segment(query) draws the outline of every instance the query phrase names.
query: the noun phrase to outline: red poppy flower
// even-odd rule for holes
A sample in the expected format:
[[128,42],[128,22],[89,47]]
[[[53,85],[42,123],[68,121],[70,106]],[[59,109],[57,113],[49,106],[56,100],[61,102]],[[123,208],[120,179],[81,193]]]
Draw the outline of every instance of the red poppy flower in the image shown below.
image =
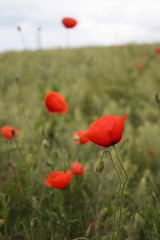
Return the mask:
[[57,92],[52,91],[48,91],[46,94],[45,99],[45,105],[47,109],[48,113],[54,112],[59,113],[65,113],[67,110],[67,104],[65,100],[62,95],[61,95]]
[[154,150],[153,149],[149,147],[149,148],[146,149],[147,152],[149,156],[154,157]]
[[156,54],[160,54],[160,48],[158,46],[155,50],[155,52]]
[[67,172],[56,170],[49,173],[51,174],[49,174],[47,179],[44,179],[45,184],[49,187],[53,187],[57,189],[62,189],[66,188],[66,187],[68,184],[72,174],[71,171],[72,170],[67,169]]
[[77,175],[82,175],[82,173],[83,173],[85,169],[84,168],[80,163],[81,162],[75,161],[71,163],[71,168],[74,174]]
[[136,68],[137,70],[141,70],[143,67],[144,66],[140,63],[138,63],[137,65],[136,63]]
[[139,56],[143,59],[147,58],[147,55],[144,53],[143,53]]
[[78,131],[74,131],[73,135],[73,139],[75,143],[79,143],[84,144],[88,142],[89,141],[86,136],[87,131],[83,130],[76,130]]
[[104,147],[108,147],[117,143],[120,141],[122,136],[123,130],[124,121],[126,117],[126,113],[122,116],[112,115],[112,114],[110,115],[106,115],[99,118],[92,123],[89,127],[86,135],[88,139],[96,144]]
[[121,49],[125,46],[123,45],[118,45],[118,48]]
[[18,129],[17,131],[14,127],[10,126],[3,126],[1,129],[1,133],[4,138],[9,139],[9,138],[13,138],[18,135],[19,131],[18,133]]
[[62,19],[62,24],[67,28],[72,28],[76,26],[77,24],[77,22],[74,18],[66,17]]

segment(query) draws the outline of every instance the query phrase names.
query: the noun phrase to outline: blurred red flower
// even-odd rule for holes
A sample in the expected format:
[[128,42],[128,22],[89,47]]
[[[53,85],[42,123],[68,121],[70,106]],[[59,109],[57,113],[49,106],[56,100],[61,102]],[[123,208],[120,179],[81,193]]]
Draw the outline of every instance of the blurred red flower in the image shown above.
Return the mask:
[[141,63],[137,63],[136,65],[136,69],[139,70],[140,70],[144,67],[143,66]]
[[124,48],[124,45],[118,45],[119,50],[120,49]]
[[146,150],[148,154],[150,157],[154,157],[154,153],[155,154],[153,149],[149,147],[146,149]]
[[49,174],[47,179],[44,179],[45,184],[49,187],[53,187],[57,189],[62,189],[66,188],[66,187],[68,184],[70,180],[71,176],[72,175],[71,170],[70,171],[68,168],[66,172],[57,170],[50,172],[50,174]]
[[1,133],[3,137],[7,139],[12,138],[13,138],[18,135],[19,131],[18,133],[18,129],[17,131],[14,127],[10,126],[5,126],[1,127]]
[[79,161],[75,161],[71,163],[71,167],[73,174],[78,175],[82,175],[82,173],[83,173],[85,169],[84,169],[83,165],[81,165]]
[[144,53],[143,53],[139,56],[143,59],[147,58],[147,55]]
[[111,115],[106,115],[99,118],[92,123],[89,127],[86,135],[88,139],[96,144],[101,146],[104,147],[108,147],[117,143],[120,141],[122,136],[123,130],[124,121],[127,115],[125,114],[122,115],[124,116],[120,116],[109,114]]
[[87,131],[85,130],[76,130],[78,131],[74,131],[73,134],[73,139],[75,143],[79,143],[84,144],[88,142],[89,141],[87,137],[86,136]]
[[160,54],[160,48],[158,46],[155,50],[155,52],[156,54]]
[[62,19],[62,24],[67,28],[72,28],[76,26],[77,24],[77,22],[74,18],[66,17]]
[[45,96],[45,105],[47,109],[48,113],[54,112],[59,113],[65,113],[67,110],[67,104],[65,100],[62,95],[61,96],[58,92],[52,91],[48,91]]

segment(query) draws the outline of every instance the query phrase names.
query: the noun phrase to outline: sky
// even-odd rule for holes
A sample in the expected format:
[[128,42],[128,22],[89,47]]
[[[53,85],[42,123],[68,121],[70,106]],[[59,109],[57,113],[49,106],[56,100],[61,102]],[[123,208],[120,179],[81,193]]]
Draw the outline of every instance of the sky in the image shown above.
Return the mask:
[[[160,43],[160,0],[0,0],[0,7],[1,12],[0,17],[0,51],[31,49],[36,49],[40,47],[43,49],[48,48],[61,48],[66,47],[66,37],[67,35],[69,47],[94,46],[100,46],[119,45],[129,43]],[[72,29],[65,29],[61,22],[63,17],[70,17],[75,18],[78,22],[77,26]],[[17,31],[17,26],[21,26],[21,31]]]

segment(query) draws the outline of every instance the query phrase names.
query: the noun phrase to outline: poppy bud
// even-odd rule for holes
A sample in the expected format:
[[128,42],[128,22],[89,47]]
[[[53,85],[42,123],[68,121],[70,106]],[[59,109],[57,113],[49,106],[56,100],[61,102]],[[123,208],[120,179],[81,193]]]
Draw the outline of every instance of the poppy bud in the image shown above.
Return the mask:
[[146,177],[143,176],[140,181],[138,187],[137,192],[137,196],[140,197],[144,197],[145,195],[147,184]]
[[74,141],[79,141],[79,136],[78,135],[74,135],[73,138]]
[[105,219],[107,215],[108,211],[108,210],[105,206],[103,209],[102,208],[99,215],[102,217],[100,218],[104,218]]
[[154,206],[156,206],[157,201],[157,197],[155,193],[156,192],[152,192],[152,197]]
[[74,131],[73,134],[73,141],[76,143],[84,144],[88,142],[88,140],[86,136],[86,130],[76,130],[78,131]]
[[143,225],[144,222],[142,217],[138,212],[136,213],[134,219],[135,217],[135,221],[136,225]]
[[102,159],[99,159],[94,166],[94,171],[97,173],[101,173],[103,171],[104,167],[104,163]]
[[43,139],[42,146],[43,144],[44,148],[49,148],[49,142],[45,139]]
[[21,31],[21,27],[19,26],[17,26],[17,30],[20,31]]
[[36,226],[37,228],[37,226],[39,222],[39,221],[38,217],[34,216],[36,217],[32,217],[31,222],[31,226],[30,224],[32,231]]

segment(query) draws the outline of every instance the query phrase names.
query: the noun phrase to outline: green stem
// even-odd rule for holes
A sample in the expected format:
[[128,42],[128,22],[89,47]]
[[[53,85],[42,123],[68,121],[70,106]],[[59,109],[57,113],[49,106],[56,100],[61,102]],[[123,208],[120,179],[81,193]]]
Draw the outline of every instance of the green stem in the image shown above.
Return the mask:
[[16,138],[15,136],[14,140],[18,151],[20,156],[22,157],[22,153]]
[[119,238],[121,224],[122,212],[123,197],[124,189],[128,179],[128,176],[126,171],[120,159],[116,149],[114,145],[113,144],[113,148],[115,152],[116,156],[123,171],[125,175],[125,181],[123,183],[121,192],[120,205],[119,221],[118,226],[117,238],[116,239],[118,240]]
[[8,200],[5,195],[5,193],[0,200],[0,201],[2,205],[2,213],[4,220],[4,232],[5,240],[6,240],[10,239],[8,237],[7,220],[8,218],[9,208],[10,199],[8,196]]
[[33,131],[32,130],[28,121],[28,119],[26,115],[25,108],[24,100],[23,95],[22,89],[18,78],[16,77],[15,79],[19,89],[21,100],[22,106],[21,110],[22,108],[22,111],[24,118],[26,122],[26,124],[28,127],[29,131]]
[[8,240],[7,226],[7,217],[5,217],[4,222],[4,227],[5,235],[5,239]]
[[104,151],[102,155],[101,160],[103,160],[103,157],[106,152],[108,152],[110,156],[112,163],[117,175],[119,182],[119,187],[117,191],[115,203],[114,213],[113,220],[113,225],[112,236],[112,240],[114,240],[114,236],[116,225],[116,214],[118,203],[119,195],[121,190],[122,182],[120,175],[114,162],[111,154],[109,150],[108,149],[104,150]]
[[22,103],[21,108],[24,119],[26,123],[26,127],[27,126],[29,131],[33,136],[35,140],[36,143],[38,143],[37,135],[36,137],[35,134],[31,126],[30,125],[29,121],[27,117],[26,112],[25,103],[23,95],[24,95],[22,89],[21,85],[18,78],[16,77],[15,79],[18,86],[19,91],[21,99],[21,105]]
[[29,236],[30,234],[29,239],[29,240],[33,240],[33,232],[34,234],[33,229],[31,229],[30,232]]
[[21,149],[15,136],[13,139],[16,146],[16,148],[18,152],[17,154],[19,155],[19,158],[17,159],[16,166],[17,184],[17,188],[18,190],[21,194],[25,194],[23,192],[23,187],[20,186],[22,186],[21,181],[22,183],[21,178],[21,172],[23,161],[22,162],[23,156],[23,155],[21,151]]
[[[29,131],[33,136],[34,138],[36,143],[39,144],[38,141],[37,136],[35,136],[35,134],[31,126],[30,125],[29,121],[27,117],[26,112],[25,103],[23,95],[24,95],[22,89],[21,85],[19,81],[18,77],[16,77],[15,80],[17,84],[19,91],[21,99],[21,105],[22,103],[21,108],[24,119],[26,123],[26,127],[27,126]],[[40,159],[40,156],[37,152],[37,154]],[[20,152],[19,150],[19,146],[18,149],[19,153]]]

